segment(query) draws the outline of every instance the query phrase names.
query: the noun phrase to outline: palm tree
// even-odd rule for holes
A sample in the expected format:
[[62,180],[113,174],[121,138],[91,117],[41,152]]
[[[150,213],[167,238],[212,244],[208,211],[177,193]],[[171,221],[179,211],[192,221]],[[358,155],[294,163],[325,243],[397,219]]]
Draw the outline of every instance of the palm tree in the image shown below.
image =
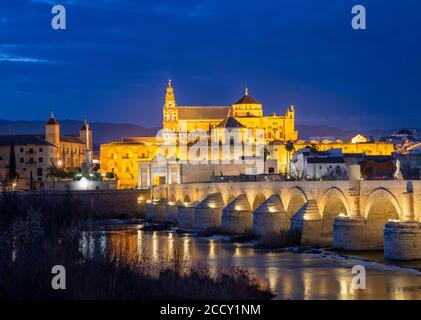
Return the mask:
[[290,140],[289,139],[286,143],[285,148],[287,152],[287,170],[286,172],[289,177],[290,174],[290,162],[291,152],[295,151],[295,147],[293,142]]
[[53,188],[54,191],[55,187],[55,178],[59,178],[60,179],[65,178],[67,174],[65,170],[61,169],[58,165],[51,163],[48,167],[46,171],[46,176],[52,178]]

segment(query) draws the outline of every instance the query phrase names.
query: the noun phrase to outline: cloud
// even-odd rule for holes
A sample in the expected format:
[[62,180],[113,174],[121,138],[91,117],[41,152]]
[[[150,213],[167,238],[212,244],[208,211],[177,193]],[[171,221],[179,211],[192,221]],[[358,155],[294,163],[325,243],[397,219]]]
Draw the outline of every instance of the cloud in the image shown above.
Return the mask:
[[[52,5],[62,4],[63,5],[70,5],[75,3],[75,1],[71,0],[63,0],[59,1],[51,0],[30,0],[30,2],[37,3],[44,3]],[[61,3],[58,3],[59,2]]]
[[6,54],[4,53],[0,53],[0,62],[2,61],[9,62],[28,63],[49,63],[50,61],[42,59],[29,57],[19,56]]
[[29,63],[51,63],[54,61],[33,57],[27,56],[16,53],[10,53],[11,50],[21,49],[24,48],[27,50],[29,46],[20,44],[10,43],[3,43],[5,44],[0,44],[0,62],[2,61],[6,62]]

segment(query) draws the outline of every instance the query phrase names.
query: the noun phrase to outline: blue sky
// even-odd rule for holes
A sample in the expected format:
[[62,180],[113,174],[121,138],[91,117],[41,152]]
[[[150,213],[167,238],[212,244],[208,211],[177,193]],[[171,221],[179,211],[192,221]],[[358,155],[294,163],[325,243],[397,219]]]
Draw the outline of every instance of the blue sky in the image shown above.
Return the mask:
[[[252,95],[263,103],[266,113],[283,113],[291,103],[295,103],[298,123],[320,124],[346,128],[380,128],[421,127],[421,0],[388,1],[382,0],[274,0],[270,1],[228,0],[184,0],[172,1],[150,0],[1,0],[0,8],[0,119],[45,119],[53,108],[58,118],[137,123],[151,127],[160,125],[164,90],[169,77],[173,80],[177,102],[181,105],[229,105],[242,96],[246,83]],[[367,11],[367,31],[356,31],[351,28],[351,7],[356,4],[365,4]],[[67,31],[56,31],[51,28],[52,4],[63,4],[67,11]]]

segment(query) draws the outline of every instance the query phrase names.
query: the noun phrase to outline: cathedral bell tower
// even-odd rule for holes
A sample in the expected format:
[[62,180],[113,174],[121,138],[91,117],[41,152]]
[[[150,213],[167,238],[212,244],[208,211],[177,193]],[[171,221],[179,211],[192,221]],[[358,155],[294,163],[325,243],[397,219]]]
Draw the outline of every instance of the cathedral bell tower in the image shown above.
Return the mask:
[[176,102],[175,100],[174,91],[172,86],[172,82],[170,79],[168,82],[168,88],[167,86],[163,110],[163,128],[168,131],[172,131],[175,132],[177,128],[178,119]]

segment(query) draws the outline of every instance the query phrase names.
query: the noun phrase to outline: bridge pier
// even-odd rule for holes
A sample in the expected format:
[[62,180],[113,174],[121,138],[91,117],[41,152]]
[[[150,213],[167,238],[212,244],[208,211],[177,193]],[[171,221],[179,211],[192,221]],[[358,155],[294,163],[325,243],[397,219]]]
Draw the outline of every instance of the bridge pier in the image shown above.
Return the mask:
[[291,219],[291,230],[300,233],[301,245],[318,245],[322,244],[322,221],[317,203],[315,199],[310,199]]
[[179,201],[175,202],[169,202],[166,207],[165,210],[164,218],[164,222],[169,223],[175,224],[177,223],[178,215],[178,206],[181,205],[181,202]]
[[349,215],[341,217],[337,217],[334,222],[333,229],[333,247],[336,249],[354,251],[360,251],[369,249],[367,234],[367,226],[366,219],[361,215],[360,206],[360,198],[359,191],[350,190],[351,206],[351,211]]
[[198,204],[197,200],[196,202],[187,203],[181,204],[183,205],[178,206],[178,226],[183,230],[192,230],[193,228],[194,219],[195,213],[195,209]]
[[215,193],[210,195],[197,206],[195,210],[193,228],[199,230],[204,230],[212,228],[217,228],[221,227],[222,221],[222,211],[224,207],[224,203],[222,197],[220,193]]
[[256,210],[253,214],[253,233],[261,236],[271,232],[277,233],[288,230],[288,226],[287,215],[285,211],[284,207],[278,194],[273,194],[259,207]]
[[155,208],[155,211],[153,216],[152,217],[152,222],[154,222],[159,223],[164,222],[166,208],[167,206],[167,199],[160,199],[159,201],[154,204]]
[[151,201],[153,200],[147,200],[144,211],[145,215],[145,220],[152,221],[153,217],[155,214],[155,204]]
[[384,233],[384,255],[385,259],[394,260],[412,260],[421,259],[421,223],[415,222],[414,209],[414,195],[411,189],[411,191],[403,193],[403,221],[391,221],[386,223]]
[[226,232],[231,233],[239,234],[249,232],[252,230],[253,218],[252,210],[247,198],[246,194],[241,194],[226,207],[222,210],[222,227]]

